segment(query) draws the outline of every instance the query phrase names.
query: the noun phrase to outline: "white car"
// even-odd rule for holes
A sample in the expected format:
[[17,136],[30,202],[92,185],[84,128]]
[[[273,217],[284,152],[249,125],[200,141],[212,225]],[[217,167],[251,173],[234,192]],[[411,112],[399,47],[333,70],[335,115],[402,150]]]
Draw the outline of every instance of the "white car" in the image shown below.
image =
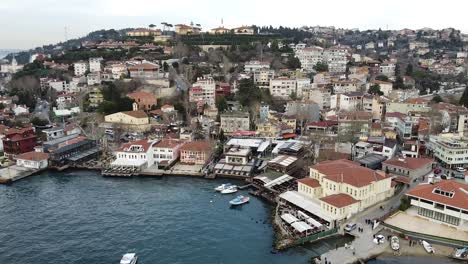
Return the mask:
[[455,169],[459,172],[464,172],[467,170],[463,167],[458,167]]

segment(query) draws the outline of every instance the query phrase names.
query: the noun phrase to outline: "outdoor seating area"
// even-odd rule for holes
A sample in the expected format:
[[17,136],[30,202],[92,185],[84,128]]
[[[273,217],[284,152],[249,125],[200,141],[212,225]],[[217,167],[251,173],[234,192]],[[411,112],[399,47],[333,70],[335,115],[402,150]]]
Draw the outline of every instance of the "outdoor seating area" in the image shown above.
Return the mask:
[[283,207],[279,209],[281,221],[282,228],[288,235],[292,237],[297,238],[303,237],[315,234],[320,232],[326,230],[325,226],[317,220],[303,212],[299,210],[295,210],[291,207]]

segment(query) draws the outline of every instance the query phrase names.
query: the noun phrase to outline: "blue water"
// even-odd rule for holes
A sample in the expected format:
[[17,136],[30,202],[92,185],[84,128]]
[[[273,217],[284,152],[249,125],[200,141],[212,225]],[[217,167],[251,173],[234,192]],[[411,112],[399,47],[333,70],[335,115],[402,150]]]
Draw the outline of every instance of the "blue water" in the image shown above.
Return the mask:
[[[234,195],[221,196],[213,191],[214,187],[220,184],[221,180],[212,181],[192,178],[140,178],[126,179],[104,178],[94,172],[76,171],[59,173],[46,173],[19,181],[10,186],[0,186],[0,263],[25,264],[46,263],[50,264],[83,263],[89,264],[118,263],[122,254],[128,252],[136,252],[141,263],[306,263],[316,251],[309,249],[299,248],[275,255],[270,253],[273,240],[273,231],[270,223],[271,207],[253,197],[250,203],[235,209],[230,209],[228,202]],[[323,243],[314,248],[325,250],[328,245]],[[241,191],[242,194],[247,195],[247,191]]]
[[[235,209],[229,207],[228,202],[235,195],[221,195],[214,192],[213,188],[226,180],[209,180],[185,177],[120,179],[114,178],[103,178],[97,172],[81,171],[71,171],[58,173],[48,172],[19,181],[10,186],[0,185],[0,263],[17,264],[94,264],[119,263],[122,254],[135,251],[139,257],[138,264],[177,263],[221,263],[226,264],[243,263],[310,263],[310,258],[335,247],[335,243],[342,244],[350,239],[330,239],[276,254],[270,254],[274,238],[270,218],[273,208],[252,196],[250,203]],[[378,263],[405,263],[403,262],[374,262]],[[241,194],[248,195],[247,191],[240,191]]]

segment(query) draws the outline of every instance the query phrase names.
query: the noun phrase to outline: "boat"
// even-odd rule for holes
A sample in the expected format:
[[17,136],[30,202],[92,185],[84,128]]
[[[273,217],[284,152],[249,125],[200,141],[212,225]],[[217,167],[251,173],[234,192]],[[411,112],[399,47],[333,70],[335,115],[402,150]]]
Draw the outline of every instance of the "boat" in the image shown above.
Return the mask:
[[233,185],[230,183],[224,183],[226,184],[222,184],[216,187],[214,190],[219,192]]
[[392,236],[391,238],[390,245],[391,243],[391,248],[395,251],[399,250],[400,246],[398,237],[394,236]]
[[427,252],[427,253],[431,254],[435,253],[435,251],[431,244],[423,240],[422,243],[422,244],[424,248]]
[[128,253],[124,254],[120,262],[120,264],[135,264],[137,261],[137,257],[135,253]]
[[232,205],[241,205],[249,202],[250,198],[251,197],[240,195],[230,201],[229,203]]
[[457,248],[453,254],[452,253],[452,258],[459,260],[468,260],[468,248]]
[[238,191],[237,188],[237,186],[233,186],[235,185],[228,187],[220,192],[223,194],[229,194],[234,193]]

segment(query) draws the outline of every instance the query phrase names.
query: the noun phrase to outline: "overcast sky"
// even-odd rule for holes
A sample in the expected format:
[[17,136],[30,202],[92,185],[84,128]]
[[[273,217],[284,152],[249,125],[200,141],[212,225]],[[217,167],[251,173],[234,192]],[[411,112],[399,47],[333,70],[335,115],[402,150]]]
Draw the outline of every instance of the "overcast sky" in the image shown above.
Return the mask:
[[466,15],[468,8],[468,1],[464,0],[391,0],[387,1],[365,0],[354,1],[346,0],[317,1],[311,0],[280,1],[276,0],[175,0],[40,0],[0,0],[0,48],[14,48],[25,49],[65,40],[65,27],[67,27],[68,38],[83,36],[91,31],[101,29],[136,27],[145,27],[152,23],[160,26],[160,22],[165,21],[172,24],[193,22],[201,24],[204,30],[220,25],[223,18],[225,27],[244,25],[302,26],[307,25],[311,26],[318,25],[365,29],[391,29],[431,27],[435,29],[453,27],[468,33],[468,22]]

